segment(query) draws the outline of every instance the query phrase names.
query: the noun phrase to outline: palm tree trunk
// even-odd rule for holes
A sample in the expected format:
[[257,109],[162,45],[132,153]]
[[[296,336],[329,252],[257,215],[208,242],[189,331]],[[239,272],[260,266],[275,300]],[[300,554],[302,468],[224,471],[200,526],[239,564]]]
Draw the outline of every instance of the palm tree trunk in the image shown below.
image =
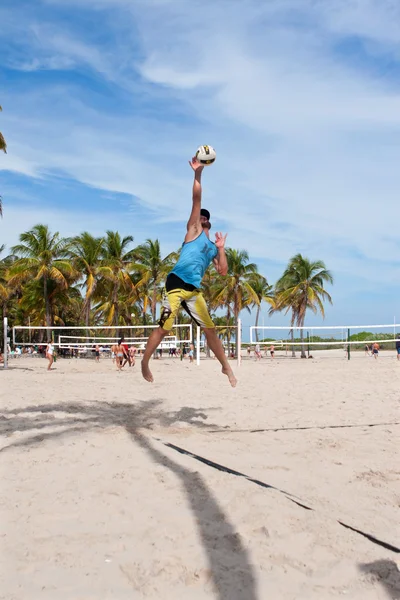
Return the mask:
[[[238,318],[239,316],[239,303],[237,293],[237,289],[235,292],[234,312],[234,319],[236,331],[236,339],[237,337]],[[237,343],[235,343],[235,356],[237,359],[238,355],[238,350]]]
[[260,341],[259,340],[258,333],[258,328],[257,330],[258,325],[260,312],[261,308],[261,304],[260,303],[257,307],[256,318],[255,322],[256,332],[255,330],[256,336],[256,342]]
[[90,322],[90,312],[91,306],[90,299],[88,299],[85,313],[85,325],[88,329]]
[[[46,321],[46,325],[47,327],[51,327],[52,323],[51,322],[51,312],[47,286],[47,277],[45,274],[43,281],[44,281],[43,286],[45,305]],[[48,332],[49,338],[47,339],[50,339],[51,335],[51,331]]]
[[[294,331],[295,330],[291,329],[291,333],[292,351],[292,358],[294,358],[296,357],[295,348],[293,344],[294,342]],[[295,319],[295,315],[294,311],[292,311],[291,326],[292,328],[294,325]]]
[[151,308],[152,312],[152,323],[153,325],[156,324],[156,312],[157,292],[157,288],[155,284],[153,287],[152,306]]
[[[230,330],[228,326],[227,328],[227,342],[228,358],[230,355]],[[227,325],[229,325],[230,321],[230,306],[228,303],[227,312]]]
[[5,301],[2,305],[2,317],[0,331],[1,346],[0,347],[0,353],[2,353],[3,348],[5,340],[4,341],[3,334],[3,325],[4,319],[7,315],[7,305]]
[[118,327],[119,321],[119,313],[118,308],[119,310],[118,301],[118,283],[115,283],[113,288],[112,301],[114,308],[114,324],[117,328]]
[[[301,346],[301,358],[306,358],[306,355],[304,341],[304,330],[302,329],[300,330]],[[301,322],[300,326],[303,327],[304,325],[304,316],[301,320]]]

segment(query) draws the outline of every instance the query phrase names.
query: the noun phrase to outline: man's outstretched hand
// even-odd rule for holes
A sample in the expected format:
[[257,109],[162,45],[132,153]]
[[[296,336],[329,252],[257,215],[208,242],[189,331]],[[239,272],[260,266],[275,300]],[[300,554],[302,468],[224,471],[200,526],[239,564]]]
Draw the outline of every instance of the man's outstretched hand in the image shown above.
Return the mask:
[[198,158],[194,157],[189,161],[189,164],[195,173],[197,172],[201,173],[204,168],[204,165],[200,165],[202,164],[196,159]]
[[224,248],[226,239],[227,238],[227,234],[224,235],[220,232],[216,232],[215,235],[215,244],[217,248]]

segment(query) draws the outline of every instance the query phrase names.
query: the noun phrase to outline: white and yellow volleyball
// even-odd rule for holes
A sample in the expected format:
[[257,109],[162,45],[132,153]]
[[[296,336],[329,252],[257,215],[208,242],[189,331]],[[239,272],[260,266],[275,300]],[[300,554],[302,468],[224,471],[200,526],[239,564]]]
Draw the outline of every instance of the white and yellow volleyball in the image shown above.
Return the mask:
[[214,163],[216,159],[216,153],[215,149],[211,146],[207,145],[203,145],[198,148],[196,152],[196,157],[199,162],[204,166],[208,166]]

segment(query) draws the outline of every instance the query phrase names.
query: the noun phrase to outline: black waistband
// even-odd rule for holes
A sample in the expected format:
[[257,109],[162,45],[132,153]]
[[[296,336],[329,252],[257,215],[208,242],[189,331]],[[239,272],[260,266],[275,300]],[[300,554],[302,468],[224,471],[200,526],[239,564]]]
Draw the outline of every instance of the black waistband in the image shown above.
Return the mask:
[[171,272],[167,277],[165,284],[165,287],[168,292],[180,288],[189,291],[193,291],[197,289],[194,285],[187,283],[184,281],[174,273]]

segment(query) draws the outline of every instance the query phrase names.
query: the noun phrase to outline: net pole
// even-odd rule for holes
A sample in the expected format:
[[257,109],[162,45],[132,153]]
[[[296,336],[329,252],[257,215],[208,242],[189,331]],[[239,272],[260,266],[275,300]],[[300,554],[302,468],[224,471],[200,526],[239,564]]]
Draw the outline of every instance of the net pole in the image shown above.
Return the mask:
[[4,363],[4,369],[8,369],[8,340],[7,336],[8,332],[8,321],[7,317],[4,317],[3,321],[4,321],[3,325],[4,327],[3,332],[4,330],[4,352],[3,357]]
[[196,363],[198,367],[200,364],[200,326],[197,326],[196,331]]
[[347,338],[349,343],[347,344],[348,354],[348,360],[350,360],[350,346],[351,348],[350,341],[350,328],[348,329]]
[[241,365],[241,353],[242,335],[241,324],[241,320],[240,318],[238,319],[237,328],[236,340],[237,352],[237,367],[239,368]]

